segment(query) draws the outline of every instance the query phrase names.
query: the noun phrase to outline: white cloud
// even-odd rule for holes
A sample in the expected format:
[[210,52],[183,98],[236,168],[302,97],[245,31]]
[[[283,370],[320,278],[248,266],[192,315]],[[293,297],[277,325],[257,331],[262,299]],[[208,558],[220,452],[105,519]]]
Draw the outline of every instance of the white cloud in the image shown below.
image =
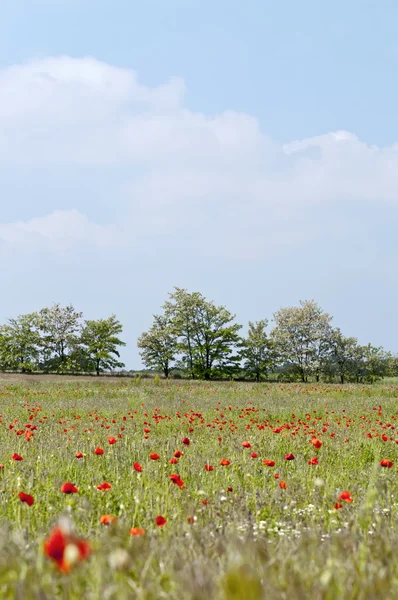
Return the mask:
[[[34,61],[0,70],[0,164],[11,167],[30,165],[36,168],[39,177],[46,178],[46,170],[73,165],[93,169],[93,183],[97,171],[113,173],[122,167],[125,171],[109,202],[114,206],[119,232],[96,224],[77,211],[55,212],[35,219],[0,226],[0,239],[11,241],[20,239],[60,244],[76,244],[84,240],[95,245],[120,244],[120,236],[129,237],[130,242],[157,234],[179,235],[190,230],[185,242],[204,253],[203,237],[208,235],[213,251],[236,256],[260,257],[267,249],[290,244],[297,245],[317,235],[314,226],[321,219],[316,207],[331,207],[328,216],[330,225],[339,223],[341,206],[343,202],[398,203],[398,145],[387,148],[368,146],[350,132],[339,131],[282,145],[275,142],[262,132],[256,118],[229,110],[213,116],[190,111],[185,104],[185,84],[180,78],[172,78],[165,84],[153,87],[141,84],[133,71],[112,66],[90,58],[77,59],[59,57]],[[80,211],[80,198],[73,200]]]
[[32,245],[38,246],[53,245],[60,249],[66,249],[78,243],[82,243],[100,247],[107,247],[116,243],[117,237],[114,228],[91,223],[86,216],[75,210],[55,211],[48,215],[24,221],[6,224],[0,224],[0,240],[13,244]]

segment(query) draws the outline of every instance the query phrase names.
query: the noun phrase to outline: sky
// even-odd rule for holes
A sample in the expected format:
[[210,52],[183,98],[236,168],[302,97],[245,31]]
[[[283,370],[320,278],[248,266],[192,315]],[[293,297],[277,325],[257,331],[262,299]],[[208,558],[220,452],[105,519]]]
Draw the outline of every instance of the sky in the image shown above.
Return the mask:
[[202,292],[208,299],[227,306],[246,329],[248,321],[270,318],[279,307],[297,305],[300,300],[315,299],[345,334],[398,353],[397,319],[398,273],[398,121],[396,117],[398,93],[397,0],[301,0],[247,0],[0,0],[0,321],[56,303],[71,303],[90,320],[115,314],[123,324],[126,344],[122,357],[129,369],[142,367],[135,343],[175,286]]

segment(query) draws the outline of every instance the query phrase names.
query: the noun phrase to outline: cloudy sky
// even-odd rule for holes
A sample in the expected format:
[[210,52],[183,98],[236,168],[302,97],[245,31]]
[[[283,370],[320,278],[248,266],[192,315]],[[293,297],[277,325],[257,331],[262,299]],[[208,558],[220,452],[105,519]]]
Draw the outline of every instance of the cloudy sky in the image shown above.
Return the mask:
[[73,304],[90,319],[117,313],[124,326],[124,338],[128,344],[123,354],[128,367],[140,367],[135,338],[146,329],[173,286],[186,287],[231,308],[240,323],[267,317],[280,307],[315,298],[346,334],[398,352],[397,319],[398,259],[398,43],[396,38],[397,0],[272,1],[251,0],[0,0],[0,321],[57,302]]

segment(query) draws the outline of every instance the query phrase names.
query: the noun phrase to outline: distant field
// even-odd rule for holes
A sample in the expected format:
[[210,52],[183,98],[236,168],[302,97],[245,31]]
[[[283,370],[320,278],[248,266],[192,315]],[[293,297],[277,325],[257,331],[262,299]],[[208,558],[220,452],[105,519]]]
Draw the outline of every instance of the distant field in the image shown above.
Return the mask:
[[[373,386],[283,385],[191,382],[141,381],[0,375],[0,411],[1,415],[0,474],[1,483],[0,598],[200,599],[359,598],[398,598],[398,484],[396,472],[398,461],[398,387],[394,381]],[[62,516],[60,531],[51,534]],[[75,533],[68,531],[73,522]]]

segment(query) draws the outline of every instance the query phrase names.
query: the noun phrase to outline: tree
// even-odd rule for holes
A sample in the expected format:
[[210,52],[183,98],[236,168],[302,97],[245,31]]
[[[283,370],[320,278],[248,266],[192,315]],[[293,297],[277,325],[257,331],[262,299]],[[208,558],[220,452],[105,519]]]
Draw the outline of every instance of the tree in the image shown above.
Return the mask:
[[271,338],[275,345],[280,362],[284,367],[289,366],[294,373],[298,374],[303,382],[307,382],[309,376],[314,376],[318,382],[326,363],[330,349],[331,322],[332,317],[323,311],[312,299],[311,301],[300,301],[299,307],[292,307],[282,308],[274,314],[275,326],[271,333]]
[[262,375],[266,374],[272,362],[272,346],[271,341],[266,333],[266,329],[268,325],[268,320],[264,319],[257,322],[249,322],[248,336],[243,342],[243,348],[240,354],[244,360],[243,367],[246,373],[256,378],[256,381],[260,381]]
[[125,343],[119,339],[118,335],[123,332],[121,323],[117,320],[114,314],[107,319],[91,320],[86,320],[82,329],[79,344],[83,361],[84,368],[89,371],[95,371],[98,377],[102,371],[125,367],[124,363],[120,362],[120,354],[118,350],[118,346],[125,346]]
[[9,319],[6,325],[0,327],[0,369],[20,370],[23,372],[29,372],[38,369],[38,364],[40,337],[37,327],[38,323],[38,317],[37,313],[30,313],[25,315],[21,315],[14,319]]
[[172,324],[168,315],[155,315],[153,324],[149,331],[140,336],[137,343],[144,365],[148,368],[152,368],[163,371],[167,380],[169,376],[177,350],[177,338]]
[[75,354],[78,345],[81,328],[80,320],[83,314],[76,311],[72,305],[62,307],[58,303],[49,308],[43,308],[38,315],[38,325],[41,335],[41,350],[43,361],[43,366],[45,370],[51,370],[63,372],[70,370],[78,365],[74,365],[72,359]]
[[232,322],[236,318],[223,306],[217,306],[212,302],[208,301],[198,292],[189,293],[186,289],[176,288],[174,292],[169,295],[169,299],[164,306],[165,314],[170,320],[177,339],[177,351],[181,357],[181,364],[186,367],[193,378],[198,377],[208,380],[213,376],[227,373],[231,374],[235,371],[240,359],[234,352],[239,346],[241,340],[238,333],[242,326]]
[[331,374],[339,377],[341,383],[344,384],[346,380],[350,379],[357,370],[359,365],[356,364],[358,360],[358,342],[356,338],[343,336],[339,328],[332,330],[330,338],[330,357],[328,363],[329,371]]
[[364,377],[366,382],[373,383],[382,378],[388,374],[388,370],[390,355],[381,347],[375,347],[370,344],[363,346],[364,362]]

